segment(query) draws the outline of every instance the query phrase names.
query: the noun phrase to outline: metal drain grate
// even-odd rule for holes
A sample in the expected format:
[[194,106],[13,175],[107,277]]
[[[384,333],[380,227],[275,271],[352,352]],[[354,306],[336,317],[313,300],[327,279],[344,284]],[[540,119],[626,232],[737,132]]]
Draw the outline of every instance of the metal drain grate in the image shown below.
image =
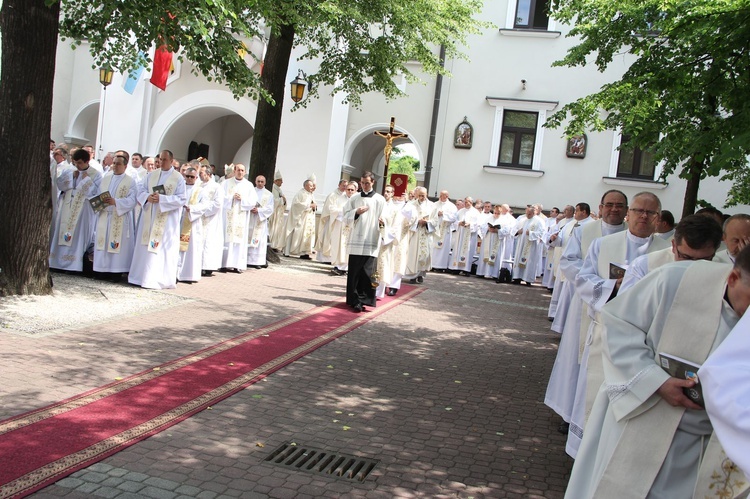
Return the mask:
[[285,442],[271,453],[264,461],[279,465],[284,467],[326,476],[351,480],[364,481],[380,461],[371,459],[294,444],[290,442]]

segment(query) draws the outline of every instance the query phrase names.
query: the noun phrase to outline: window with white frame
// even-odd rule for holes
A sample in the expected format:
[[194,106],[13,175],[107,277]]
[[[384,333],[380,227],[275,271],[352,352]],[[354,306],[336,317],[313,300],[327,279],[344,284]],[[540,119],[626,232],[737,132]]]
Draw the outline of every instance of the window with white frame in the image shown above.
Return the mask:
[[642,149],[628,145],[631,136],[616,130],[613,134],[609,175],[603,178],[604,182],[611,185],[632,186],[636,187],[642,186],[644,182],[650,183],[649,188],[665,189],[669,183],[660,180],[663,169],[663,163],[655,161],[652,152],[647,149]]
[[549,0],[517,0],[513,27],[517,29],[532,29],[547,30],[549,22]]
[[507,110],[504,113],[498,160],[497,165],[531,169],[533,163],[534,147],[536,140],[536,131],[538,119],[538,112]]
[[500,30],[502,34],[511,34],[532,36],[536,35],[541,36],[559,36],[560,33],[556,31],[556,24],[555,20],[549,17],[550,7],[551,0],[509,0],[508,5],[505,25]]
[[619,178],[628,178],[646,180],[654,180],[656,169],[656,163],[650,151],[631,146],[628,143],[631,139],[630,135],[622,133],[620,141],[616,177]]
[[489,162],[485,167],[485,171],[529,176],[541,176],[541,153],[544,135],[543,125],[547,117],[547,113],[557,107],[559,102],[495,98],[487,96],[488,103],[496,108]]

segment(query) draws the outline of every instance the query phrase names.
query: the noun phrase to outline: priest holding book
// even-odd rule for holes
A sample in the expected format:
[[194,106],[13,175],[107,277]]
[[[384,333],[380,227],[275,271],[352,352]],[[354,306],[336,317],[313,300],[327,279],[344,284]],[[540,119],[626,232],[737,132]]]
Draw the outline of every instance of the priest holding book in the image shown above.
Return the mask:
[[137,202],[137,179],[133,176],[126,174],[127,161],[124,156],[119,155],[114,158],[112,168],[104,177],[101,183],[101,192],[100,196],[102,208],[97,215],[94,252],[93,271],[108,274],[110,279],[114,281],[119,281],[123,273],[128,273],[131,266],[135,241],[135,222],[134,213]]

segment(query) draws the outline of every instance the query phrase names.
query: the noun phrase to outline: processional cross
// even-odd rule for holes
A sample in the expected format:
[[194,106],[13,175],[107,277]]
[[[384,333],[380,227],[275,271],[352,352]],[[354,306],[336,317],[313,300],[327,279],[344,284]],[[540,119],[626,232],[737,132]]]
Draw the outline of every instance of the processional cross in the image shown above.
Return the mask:
[[394,139],[403,138],[407,138],[408,134],[397,132],[394,131],[395,125],[395,117],[391,117],[389,131],[387,132],[379,131],[375,131],[374,135],[380,136],[386,140],[386,144],[384,149],[385,161],[385,166],[383,176],[384,181],[383,188],[383,194],[385,189],[388,172],[391,153],[393,148],[392,143]]

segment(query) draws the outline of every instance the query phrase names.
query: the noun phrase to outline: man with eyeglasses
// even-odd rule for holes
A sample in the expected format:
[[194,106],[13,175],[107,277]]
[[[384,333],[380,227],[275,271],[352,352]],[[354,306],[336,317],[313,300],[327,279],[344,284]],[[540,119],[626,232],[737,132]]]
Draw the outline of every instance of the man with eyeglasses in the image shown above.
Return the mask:
[[344,198],[344,204],[340,206],[334,204],[331,208],[330,215],[334,222],[330,225],[330,254],[331,264],[333,265],[332,274],[336,276],[348,275],[348,261],[349,257],[348,248],[349,235],[352,227],[352,221],[347,219],[344,215],[344,211],[348,202],[357,192],[359,188],[357,182],[351,181],[345,185]]
[[620,294],[628,290],[647,274],[660,266],[677,261],[713,260],[722,239],[722,230],[713,218],[699,215],[691,215],[682,219],[675,227],[674,236],[670,243],[672,247],[637,257],[627,269],[618,293]]
[[188,166],[184,173],[186,188],[186,202],[183,208],[180,230],[180,261],[178,269],[178,281],[191,283],[200,281],[202,274],[202,268],[205,233],[205,229],[202,219],[205,212],[211,208],[210,201],[206,196],[201,182],[198,181],[199,175],[198,169],[194,166]]
[[173,152],[164,149],[160,154],[158,170],[154,170],[139,184],[137,197],[142,210],[137,229],[134,254],[128,278],[129,283],[151,289],[175,289],[180,255],[180,224],[182,209],[186,201],[185,178],[177,171],[172,168]]
[[576,290],[588,307],[589,316],[592,320],[584,343],[585,347],[581,359],[566,451],[574,458],[580,443],[587,411],[593,403],[593,398],[601,383],[603,376],[601,360],[601,335],[599,315],[601,309],[606,303],[617,295],[628,265],[639,256],[655,252],[670,247],[670,242],[654,236],[661,208],[661,202],[657,196],[649,192],[642,192],[635,195],[628,210],[628,227],[625,231],[595,240],[590,248],[575,282]]
[[569,282],[573,289],[561,331],[562,336],[550,378],[544,402],[564,419],[557,431],[567,435],[572,414],[581,359],[583,351],[582,345],[587,336],[590,319],[586,305],[575,288],[576,278],[591,244],[595,239],[623,231],[627,226],[624,222],[628,204],[627,196],[619,190],[608,190],[602,196],[599,207],[600,219],[594,220],[589,216],[579,221],[577,227],[573,227],[568,242],[560,258],[559,269],[565,280]]
[[[605,377],[596,394],[581,447],[574,464],[565,497],[575,499],[627,496],[637,498],[743,497],[749,485],[747,479],[725,455],[706,411],[691,395],[696,383],[703,381],[699,367],[720,347],[750,306],[750,250],[746,248],[738,254],[734,266],[703,261],[682,261],[663,266],[651,272],[626,293],[622,293],[602,308],[601,319],[606,335],[602,355]],[[668,373],[668,356],[685,360],[696,367],[687,370],[699,375],[678,376]],[[718,410],[738,415],[739,404],[733,405],[731,396]],[[747,446],[740,449],[747,455]]]
[[122,274],[130,271],[135,243],[135,220],[134,215],[137,202],[137,180],[126,174],[127,161],[125,156],[119,155],[114,158],[111,170],[104,175],[100,187],[101,193],[108,193],[102,200],[104,209],[97,214],[96,221],[93,270],[111,282],[120,282]]

